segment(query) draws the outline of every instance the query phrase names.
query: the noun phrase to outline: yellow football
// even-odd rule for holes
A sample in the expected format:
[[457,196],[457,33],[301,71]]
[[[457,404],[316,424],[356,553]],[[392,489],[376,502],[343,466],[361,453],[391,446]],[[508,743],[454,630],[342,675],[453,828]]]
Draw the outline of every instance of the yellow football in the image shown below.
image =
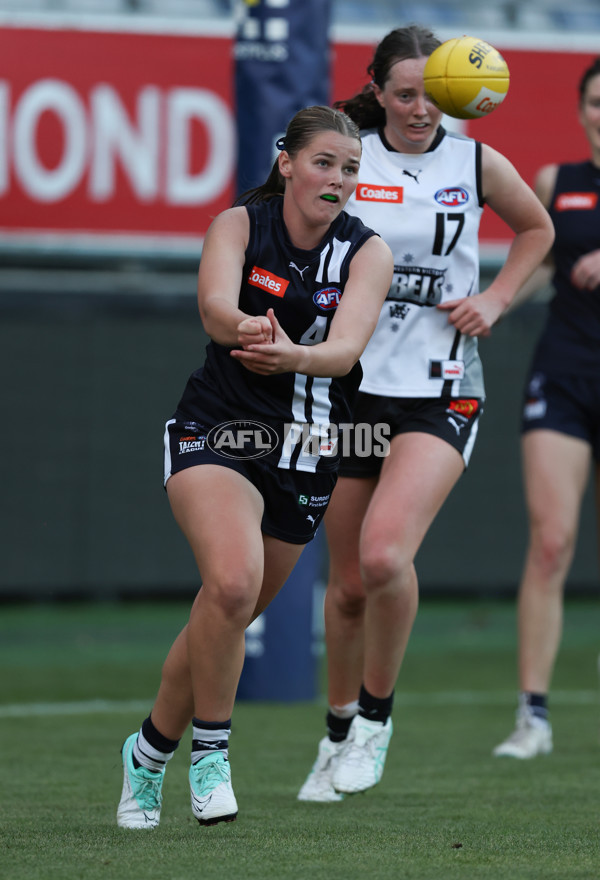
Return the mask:
[[508,92],[510,77],[508,67],[502,55],[490,44],[476,37],[465,36],[445,41],[429,56],[424,69],[425,90],[439,109],[449,116],[464,119],[473,119],[487,116],[504,100]]

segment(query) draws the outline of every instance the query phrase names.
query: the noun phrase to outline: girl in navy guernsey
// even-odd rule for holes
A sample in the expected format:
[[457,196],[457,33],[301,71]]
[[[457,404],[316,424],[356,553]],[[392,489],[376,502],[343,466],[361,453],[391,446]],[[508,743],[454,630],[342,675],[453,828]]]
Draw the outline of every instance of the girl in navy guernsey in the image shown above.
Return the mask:
[[127,738],[122,749],[124,780],[116,821],[123,828],[152,828],[159,824],[165,768],[191,721],[193,726],[190,783],[192,811],[202,826],[236,819],[238,808],[231,781],[228,746],[235,695],[243,664],[245,630],[277,594],[322,519],[336,481],[339,456],[336,440],[337,425],[349,420],[361,376],[358,361],[373,330],[392,279],[393,261],[389,248],[378,235],[342,210],[357,183],[362,148],[358,130],[345,114],[327,107],[311,107],[298,112],[289,124],[268,181],[214,220],[205,239],[199,270],[198,297],[201,320],[210,339],[204,366],[190,377],[175,413],[165,426],[165,486],[173,513],[192,549],[203,581],[188,620],[166,658],[156,702],[139,730]]
[[535,189],[553,221],[556,237],[550,257],[518,295],[520,302],[551,281],[554,291],[545,326],[536,348],[526,385],[522,421],[522,460],[529,525],[529,544],[519,590],[518,608],[519,662],[519,695],[516,726],[511,735],[494,749],[494,755],[526,759],[550,752],[554,746],[548,712],[548,693],[561,638],[564,588],[574,551],[582,500],[593,460],[596,486],[600,488],[600,57],[583,72],[579,86],[579,119],[589,143],[590,157],[580,162],[546,165],[536,174]]

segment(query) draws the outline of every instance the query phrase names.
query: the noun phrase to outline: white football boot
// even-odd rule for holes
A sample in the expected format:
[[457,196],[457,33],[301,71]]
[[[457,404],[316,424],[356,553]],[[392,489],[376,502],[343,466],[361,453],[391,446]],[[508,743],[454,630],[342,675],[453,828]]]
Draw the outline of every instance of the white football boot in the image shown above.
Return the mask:
[[201,825],[212,825],[222,822],[230,822],[236,819],[238,811],[238,807],[231,783],[231,771],[229,762],[220,750],[213,754],[209,754],[190,767],[189,776],[191,795],[191,802],[193,814]]
[[131,829],[151,829],[159,825],[162,800],[162,785],[165,771],[151,771],[142,767],[136,768],[133,763],[132,756],[132,751],[138,736],[137,732],[128,737],[121,750],[123,763],[124,777],[122,792],[117,812],[117,823],[119,827]]
[[553,748],[552,729],[548,721],[533,714],[531,708],[526,704],[522,702],[517,710],[515,730],[506,740],[493,749],[493,755],[497,757],[505,756],[520,759],[530,759],[540,755],[550,754]]
[[392,722],[389,716],[386,722],[372,721],[357,714],[352,721],[347,739],[337,760],[333,775],[333,787],[340,793],[352,794],[369,789],[380,781],[383,773],[388,747],[393,730]]
[[337,743],[331,741],[328,737],[324,737],[319,744],[317,757],[310,772],[300,790],[297,797],[299,801],[322,802],[337,802],[343,800],[343,795],[335,790],[333,786],[333,775],[338,756],[345,745],[345,741]]

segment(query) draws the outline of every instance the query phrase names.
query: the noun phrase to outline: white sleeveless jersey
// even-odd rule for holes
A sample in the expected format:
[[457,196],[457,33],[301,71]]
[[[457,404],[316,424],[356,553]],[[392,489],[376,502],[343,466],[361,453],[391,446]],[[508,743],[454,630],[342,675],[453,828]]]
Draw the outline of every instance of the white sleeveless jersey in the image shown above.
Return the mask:
[[381,312],[376,329],[361,359],[364,375],[360,390],[368,393],[392,397],[484,397],[483,375],[476,339],[459,334],[449,322],[447,314],[435,308],[437,304],[476,294],[479,290],[479,260],[478,235],[483,206],[481,187],[481,145],[472,139],[448,133],[441,128],[431,149],[423,154],[404,154],[388,149],[376,129],[362,132],[363,149],[357,190],[345,208],[381,235],[393,252],[395,265],[393,282]]

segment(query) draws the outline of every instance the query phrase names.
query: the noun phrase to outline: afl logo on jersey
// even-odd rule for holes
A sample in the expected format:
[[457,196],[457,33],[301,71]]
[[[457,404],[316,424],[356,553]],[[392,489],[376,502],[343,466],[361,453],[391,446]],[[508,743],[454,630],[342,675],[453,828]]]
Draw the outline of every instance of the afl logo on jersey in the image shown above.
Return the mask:
[[434,198],[438,203],[446,207],[460,207],[466,204],[469,200],[469,196],[466,190],[461,187],[449,187],[436,191]]
[[337,308],[341,299],[341,291],[337,288],[333,287],[329,287],[317,291],[313,296],[314,303],[322,310],[331,310]]

